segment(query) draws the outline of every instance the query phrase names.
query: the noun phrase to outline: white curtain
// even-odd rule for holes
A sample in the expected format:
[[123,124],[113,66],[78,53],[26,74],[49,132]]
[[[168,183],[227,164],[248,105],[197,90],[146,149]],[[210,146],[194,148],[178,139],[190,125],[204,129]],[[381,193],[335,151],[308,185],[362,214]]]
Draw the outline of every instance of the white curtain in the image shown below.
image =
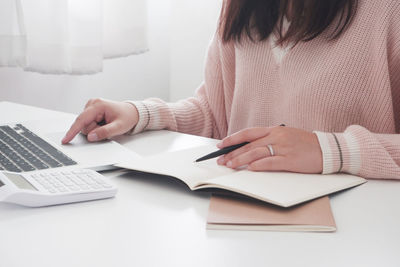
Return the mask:
[[89,74],[102,71],[103,59],[125,56],[145,52],[147,48],[146,23],[147,19],[146,0],[0,0],[0,66],[11,66],[20,67],[25,70],[45,73],[68,74]]

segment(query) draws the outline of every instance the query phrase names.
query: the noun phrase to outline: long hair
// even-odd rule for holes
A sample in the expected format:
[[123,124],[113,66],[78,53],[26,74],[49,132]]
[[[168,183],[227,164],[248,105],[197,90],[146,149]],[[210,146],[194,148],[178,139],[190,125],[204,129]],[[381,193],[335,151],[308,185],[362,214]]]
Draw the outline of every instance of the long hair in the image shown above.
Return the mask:
[[[359,0],[224,0],[219,23],[219,32],[224,42],[233,41],[240,41],[244,34],[248,36],[252,41],[261,41],[267,39],[270,34],[275,31],[278,35],[277,44],[284,44],[292,41],[296,44],[301,41],[307,42],[317,37],[329,27],[335,21],[333,31],[328,35],[329,39],[335,39],[340,36],[351,22],[355,14]],[[283,24],[285,16],[290,22],[290,26],[284,34],[283,30]]]

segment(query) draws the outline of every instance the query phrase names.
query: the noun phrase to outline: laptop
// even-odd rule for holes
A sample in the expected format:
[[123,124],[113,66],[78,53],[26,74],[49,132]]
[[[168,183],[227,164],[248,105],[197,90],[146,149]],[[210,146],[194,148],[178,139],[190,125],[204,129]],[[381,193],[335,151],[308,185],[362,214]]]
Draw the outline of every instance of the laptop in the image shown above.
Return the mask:
[[[79,134],[69,145],[61,145],[61,140],[65,134],[65,130],[60,131],[59,127],[41,127],[45,124],[48,125],[52,123],[51,121],[33,121],[31,122],[0,124],[0,170],[20,173],[59,168],[89,168],[98,171],[115,169],[114,164],[120,163],[128,158],[139,157],[136,153],[111,140],[93,143],[88,142],[85,135]],[[47,131],[40,131],[39,129],[47,128]]]

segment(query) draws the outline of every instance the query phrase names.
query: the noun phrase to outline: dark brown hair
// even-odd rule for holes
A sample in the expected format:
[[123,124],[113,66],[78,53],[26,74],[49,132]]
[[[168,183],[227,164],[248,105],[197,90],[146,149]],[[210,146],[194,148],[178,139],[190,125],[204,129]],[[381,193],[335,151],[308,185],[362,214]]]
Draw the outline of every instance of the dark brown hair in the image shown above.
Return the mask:
[[[231,40],[240,41],[244,33],[253,41],[261,41],[267,39],[270,34],[275,31],[278,33],[278,44],[283,44],[289,42],[293,42],[296,44],[301,41],[307,42],[317,37],[323,32],[336,20],[336,25],[328,36],[331,40],[339,37],[351,22],[357,8],[358,0],[225,0],[222,8],[219,26],[219,31],[225,43]],[[285,34],[282,28],[285,15],[290,21],[290,26]]]

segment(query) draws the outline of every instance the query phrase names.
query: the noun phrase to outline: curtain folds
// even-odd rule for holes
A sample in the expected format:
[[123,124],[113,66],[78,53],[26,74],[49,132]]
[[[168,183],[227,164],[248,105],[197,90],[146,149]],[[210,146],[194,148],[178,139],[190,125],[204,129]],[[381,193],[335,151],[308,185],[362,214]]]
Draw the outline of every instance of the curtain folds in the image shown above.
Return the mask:
[[147,19],[146,0],[0,0],[0,66],[11,66],[20,67],[28,71],[58,74],[90,74],[102,71],[103,59],[108,58],[122,57],[147,51],[147,38],[146,25]]

